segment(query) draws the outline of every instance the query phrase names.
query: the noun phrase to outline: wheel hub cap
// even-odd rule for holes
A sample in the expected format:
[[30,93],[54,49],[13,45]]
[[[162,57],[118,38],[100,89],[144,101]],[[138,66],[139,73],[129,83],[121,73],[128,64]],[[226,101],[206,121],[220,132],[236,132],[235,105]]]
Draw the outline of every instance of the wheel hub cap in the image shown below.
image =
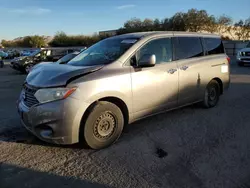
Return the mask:
[[106,138],[110,136],[111,136],[114,131],[115,127],[115,120],[114,116],[110,113],[109,112],[105,112],[96,120],[94,128],[94,133],[96,137],[101,138]]
[[216,92],[215,88],[211,88],[210,93],[209,91],[209,96],[210,100],[215,100],[216,98]]
[[31,72],[30,71],[32,67],[31,65],[27,65],[29,66],[25,66],[27,67],[25,68],[27,72]]

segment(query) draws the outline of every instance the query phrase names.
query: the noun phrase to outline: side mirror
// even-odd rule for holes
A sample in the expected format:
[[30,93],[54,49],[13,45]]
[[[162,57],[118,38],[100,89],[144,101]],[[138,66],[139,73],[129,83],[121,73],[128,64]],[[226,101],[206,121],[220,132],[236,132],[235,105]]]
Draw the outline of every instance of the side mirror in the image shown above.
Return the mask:
[[143,55],[139,60],[138,65],[140,67],[151,67],[155,66],[156,62],[156,56],[153,54],[147,54]]

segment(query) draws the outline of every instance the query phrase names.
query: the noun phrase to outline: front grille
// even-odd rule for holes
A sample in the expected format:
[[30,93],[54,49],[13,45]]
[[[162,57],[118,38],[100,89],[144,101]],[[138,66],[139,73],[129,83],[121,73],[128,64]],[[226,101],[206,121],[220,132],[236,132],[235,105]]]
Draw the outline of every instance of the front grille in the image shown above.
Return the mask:
[[242,61],[250,61],[250,58],[241,58]]
[[23,100],[24,104],[28,107],[30,107],[39,103],[39,101],[35,98],[34,94],[36,93],[37,89],[28,85],[29,84],[25,84],[23,90],[24,88],[24,93]]
[[250,58],[250,52],[241,52],[241,56],[249,56]]

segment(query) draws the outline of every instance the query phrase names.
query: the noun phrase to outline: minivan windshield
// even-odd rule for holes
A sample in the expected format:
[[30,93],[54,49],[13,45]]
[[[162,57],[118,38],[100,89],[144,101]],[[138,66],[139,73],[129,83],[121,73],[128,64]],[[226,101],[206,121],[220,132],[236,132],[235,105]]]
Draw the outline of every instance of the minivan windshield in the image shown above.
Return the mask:
[[78,66],[86,66],[99,65],[108,64],[116,60],[122,55],[134,44],[139,40],[137,39],[133,38],[121,38],[117,37],[115,38],[111,38],[103,40],[95,44],[81,53],[70,61],[68,63],[69,65]]
[[249,42],[246,47],[249,48],[250,48],[250,42]]

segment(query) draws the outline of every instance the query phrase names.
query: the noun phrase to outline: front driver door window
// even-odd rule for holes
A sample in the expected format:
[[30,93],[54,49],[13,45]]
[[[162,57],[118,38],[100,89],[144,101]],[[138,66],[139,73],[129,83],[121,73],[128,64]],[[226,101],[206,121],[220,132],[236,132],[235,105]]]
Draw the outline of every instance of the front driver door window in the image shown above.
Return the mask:
[[142,47],[137,53],[137,59],[139,60],[143,55],[148,54],[154,54],[156,57],[156,64],[164,63],[173,61],[172,60],[172,43],[170,38],[166,38],[162,39],[156,39],[151,41]]

